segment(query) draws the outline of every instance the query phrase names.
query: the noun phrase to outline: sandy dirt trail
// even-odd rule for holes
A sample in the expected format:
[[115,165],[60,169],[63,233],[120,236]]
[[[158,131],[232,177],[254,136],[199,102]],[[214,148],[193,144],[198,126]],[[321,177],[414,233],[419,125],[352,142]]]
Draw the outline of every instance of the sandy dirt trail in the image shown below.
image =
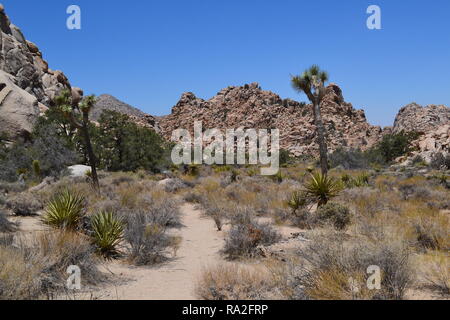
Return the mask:
[[175,258],[158,267],[133,267],[117,263],[107,265],[107,269],[114,274],[131,281],[115,286],[108,286],[93,293],[96,298],[106,300],[112,299],[125,300],[189,300],[196,299],[194,292],[195,283],[203,267],[223,262],[220,256],[219,252],[223,246],[223,234],[216,231],[214,222],[210,219],[202,217],[201,212],[197,210],[190,204],[184,204],[181,208],[184,227],[177,231],[182,238],[182,242]]

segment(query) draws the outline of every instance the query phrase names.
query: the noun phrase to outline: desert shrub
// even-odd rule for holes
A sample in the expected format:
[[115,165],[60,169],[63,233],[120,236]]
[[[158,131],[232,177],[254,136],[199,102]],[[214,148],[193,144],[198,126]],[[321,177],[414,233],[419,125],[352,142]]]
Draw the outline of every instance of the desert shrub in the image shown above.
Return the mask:
[[279,154],[279,165],[284,167],[285,166],[290,162],[291,162],[291,154],[288,150],[284,149],[280,149]]
[[79,228],[81,221],[85,214],[85,207],[86,205],[84,196],[68,189],[67,189],[55,195],[53,199],[49,202],[45,210],[43,221],[47,224],[56,228],[72,230],[75,230]]
[[261,300],[266,299],[270,296],[270,292],[273,287],[273,283],[270,276],[267,271],[260,269],[251,269],[233,264],[224,264],[204,269],[199,279],[196,284],[195,291],[197,298],[204,300]]
[[148,217],[148,223],[161,226],[165,228],[176,228],[182,226],[181,215],[179,208],[179,201],[173,198],[170,198],[167,194],[163,194],[163,198],[158,199],[155,195],[150,194],[142,196],[139,200],[139,208],[137,208],[137,212],[141,212]]
[[195,177],[199,176],[200,172],[200,166],[196,164],[190,164],[185,167],[185,174]]
[[306,183],[305,188],[306,193],[317,202],[319,206],[325,205],[329,200],[335,197],[342,191],[342,187],[340,182],[333,178],[326,175],[323,175],[319,172],[315,172],[317,173],[311,174],[310,180]]
[[343,230],[348,226],[351,221],[351,214],[349,208],[343,205],[336,203],[327,203],[325,206],[319,207],[316,213],[316,217],[319,222],[331,223],[337,230]]
[[122,174],[117,177],[113,178],[113,179],[111,182],[113,185],[118,186],[122,184],[123,183],[131,183],[135,181],[133,177],[129,174]]
[[280,169],[275,175],[270,176],[271,179],[275,182],[280,184],[281,183],[282,183],[285,177],[281,171]]
[[164,190],[169,193],[174,193],[178,191],[189,187],[190,186],[183,181],[183,180],[176,178],[172,179],[168,179],[164,185]]
[[67,269],[69,266],[76,265],[81,269],[82,279],[82,284],[87,285],[94,285],[105,279],[104,275],[97,269],[97,260],[95,256],[95,249],[91,244],[88,238],[82,235],[70,232],[62,231],[41,234],[36,238],[31,246],[24,249],[30,257],[31,261],[35,261],[41,267],[42,273],[40,277],[42,291],[49,293],[66,289]]
[[93,232],[93,242],[97,248],[99,253],[103,256],[107,258],[114,257],[118,255],[118,251],[117,247],[123,238],[124,230],[124,223],[122,219],[117,217],[111,212],[101,212],[91,217],[91,224]]
[[428,257],[428,261],[426,261],[426,267],[424,271],[424,278],[427,285],[433,289],[440,291],[442,294],[447,296],[450,295],[450,280],[449,257],[447,253],[434,252]]
[[130,214],[126,216],[125,240],[129,243],[129,250],[128,257],[131,262],[137,265],[149,265],[162,262],[167,259],[165,253],[167,248],[172,244],[171,237],[166,234],[166,227],[153,223],[151,217],[147,214],[140,212],[138,213]]
[[25,191],[27,188],[26,184],[17,182],[8,182],[0,181],[0,192],[8,194],[11,193],[19,193]]
[[23,252],[11,246],[4,246],[0,245],[0,300],[27,300],[39,298],[41,294],[40,281],[38,281],[41,270],[39,266],[29,261]]
[[[335,300],[360,299],[379,299],[398,300],[404,298],[405,293],[412,283],[414,276],[411,268],[410,255],[408,248],[404,244],[395,242],[369,242],[362,239],[356,239],[352,241],[344,241],[342,236],[322,236],[312,240],[306,248],[299,251],[299,256],[308,263],[297,268],[297,280],[303,288],[304,296],[311,299],[331,299]],[[367,270],[369,266],[378,266],[381,271],[381,290],[366,290]],[[352,290],[355,286],[363,290],[358,291]],[[350,276],[354,283],[349,282]]]
[[424,200],[430,197],[431,192],[429,188],[425,186],[416,184],[417,183],[403,183],[398,186],[398,189],[400,192],[403,200],[418,199]]
[[0,242],[0,299],[39,299],[43,298],[52,299],[66,290],[67,268],[72,265],[77,265],[82,271],[82,285],[94,285],[103,280],[104,276],[97,268],[94,250],[86,238],[78,234],[63,232],[45,233],[18,244],[6,246]]
[[219,205],[214,202],[209,202],[207,206],[204,206],[205,210],[205,214],[213,219],[217,228],[218,231],[222,231],[223,223],[224,219],[228,216],[224,208],[220,207]]
[[369,162],[368,158],[361,150],[357,150],[353,149],[347,150],[341,148],[332,153],[329,158],[330,163],[332,168],[341,167],[348,170],[351,169],[365,169],[369,167]]
[[344,202],[350,205],[355,208],[355,213],[359,216],[367,216],[372,217],[388,208],[390,201],[393,205],[397,205],[389,198],[379,190],[366,187],[362,188],[358,188],[348,189],[344,190],[340,196],[340,199]]
[[242,257],[250,257],[254,256],[257,250],[258,246],[262,245],[264,246],[268,246],[273,244],[280,240],[281,236],[274,230],[270,224],[263,224],[250,220],[249,222],[236,224],[232,226],[230,231],[229,231],[225,240],[225,246],[222,252],[230,259],[236,259]]
[[450,225],[448,218],[444,215],[440,215],[436,217],[424,216],[414,217],[410,223],[413,229],[415,239],[419,248],[425,249],[440,250],[450,250],[450,240],[448,236],[448,229]]
[[197,192],[195,191],[189,191],[191,192],[187,192],[183,197],[183,200],[190,203],[196,203],[198,204],[203,202],[204,200],[203,196]]
[[6,207],[14,212],[17,216],[30,216],[35,215],[44,207],[41,203],[33,194],[29,193],[19,193],[19,194],[12,196],[6,200]]
[[441,153],[436,153],[432,158],[430,164],[430,165],[433,169],[442,170],[449,170],[450,168],[450,154],[443,155],[445,154]]
[[16,231],[18,226],[17,224],[10,221],[9,220],[7,217],[6,213],[4,211],[0,210],[0,233],[7,233],[14,232]]

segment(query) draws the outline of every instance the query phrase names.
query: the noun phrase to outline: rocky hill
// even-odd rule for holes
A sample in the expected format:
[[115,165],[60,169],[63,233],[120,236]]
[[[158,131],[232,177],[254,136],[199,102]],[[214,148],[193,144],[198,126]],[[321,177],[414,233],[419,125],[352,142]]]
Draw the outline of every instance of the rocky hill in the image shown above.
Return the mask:
[[419,155],[426,161],[429,162],[435,153],[450,153],[450,108],[442,105],[430,105],[425,107],[412,103],[402,108],[396,117],[393,129],[393,133],[406,132],[417,132],[421,134],[420,138],[413,142],[416,150],[412,156]]
[[412,103],[400,109],[400,110],[395,120],[393,129],[394,133],[398,133],[402,131],[407,132],[415,131],[421,133],[427,133],[431,130],[434,130],[438,127],[450,124],[450,108],[442,105],[431,105],[424,107],[414,103]]
[[132,106],[123,102],[112,96],[107,94],[104,94],[97,97],[97,101],[94,107],[91,112],[90,117],[93,121],[98,121],[103,111],[108,110],[117,112],[128,115],[132,120],[140,125],[159,131],[156,126],[156,122],[155,117],[151,116]]
[[[280,130],[281,147],[298,156],[308,154],[317,154],[318,148],[315,139],[315,126],[311,107],[289,99],[284,99],[272,92],[262,90],[257,83],[255,83],[239,87],[229,87],[219,92],[216,96],[209,100],[198,99],[193,93],[184,93],[178,103],[174,106],[170,115],[158,119],[162,134],[169,139],[174,128],[192,129],[194,121],[203,121],[203,128],[216,128],[220,129],[235,128],[255,128],[259,129],[276,128]],[[350,103],[345,102],[341,89],[336,84],[332,84],[327,87],[327,93],[322,106],[322,111],[325,125],[327,129],[329,146],[332,151],[341,146],[365,149],[369,148],[381,138],[382,128],[368,124],[363,110],[355,110]]]

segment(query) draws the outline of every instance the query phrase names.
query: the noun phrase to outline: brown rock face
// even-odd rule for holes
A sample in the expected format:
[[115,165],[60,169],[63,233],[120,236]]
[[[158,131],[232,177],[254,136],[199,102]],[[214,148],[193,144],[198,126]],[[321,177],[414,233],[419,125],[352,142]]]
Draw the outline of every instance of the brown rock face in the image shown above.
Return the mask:
[[14,77],[13,82],[20,88],[35,96],[40,103],[49,106],[54,97],[59,94],[61,90],[70,88],[70,84],[64,74],[60,71],[53,71],[48,68],[48,63],[42,58],[42,54],[34,43],[26,40],[18,27],[12,24],[1,5],[0,10],[0,69]]
[[[173,107],[172,114],[159,119],[159,126],[164,137],[170,139],[173,130],[180,128],[191,130],[195,121],[202,121],[204,129],[235,129],[239,128],[270,129],[280,129],[280,146],[297,156],[309,154],[317,155],[318,151],[313,114],[311,105],[305,105],[295,101],[281,98],[277,95],[269,91],[263,91],[256,82],[242,87],[229,87],[221,91],[213,98],[206,101],[197,97],[192,93],[184,93],[178,103]],[[340,88],[334,84],[327,86],[327,93],[322,105],[322,113],[328,136],[329,149],[332,151],[342,146],[347,147],[366,149],[378,142],[382,132],[380,127],[371,126],[366,120],[364,111],[354,109],[351,104],[345,102]]]

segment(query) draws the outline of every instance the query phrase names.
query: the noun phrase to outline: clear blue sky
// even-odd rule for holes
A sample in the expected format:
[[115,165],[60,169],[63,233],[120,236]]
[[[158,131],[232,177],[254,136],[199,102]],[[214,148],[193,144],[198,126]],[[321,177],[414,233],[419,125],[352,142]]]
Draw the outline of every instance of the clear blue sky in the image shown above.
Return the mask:
[[[365,109],[369,121],[374,124],[391,125],[399,108],[413,101],[422,104],[450,104],[450,0],[341,0],[306,1],[302,0],[177,0],[132,0],[126,1],[108,0],[0,0],[14,23],[20,27],[28,39],[38,44],[53,69],[61,69],[66,73],[73,85],[81,87],[88,93],[109,93],[151,114],[160,115],[168,114],[183,92],[190,91],[203,98],[210,98],[225,86],[259,82],[263,89],[274,91],[284,98],[307,100],[290,89],[290,74],[297,73],[314,63],[329,71],[332,80],[342,87],[345,98],[357,108]],[[66,27],[66,8],[71,4],[78,4],[82,10],[82,31],[69,31]],[[382,30],[374,31],[366,29],[366,9],[373,3],[382,8]]]

